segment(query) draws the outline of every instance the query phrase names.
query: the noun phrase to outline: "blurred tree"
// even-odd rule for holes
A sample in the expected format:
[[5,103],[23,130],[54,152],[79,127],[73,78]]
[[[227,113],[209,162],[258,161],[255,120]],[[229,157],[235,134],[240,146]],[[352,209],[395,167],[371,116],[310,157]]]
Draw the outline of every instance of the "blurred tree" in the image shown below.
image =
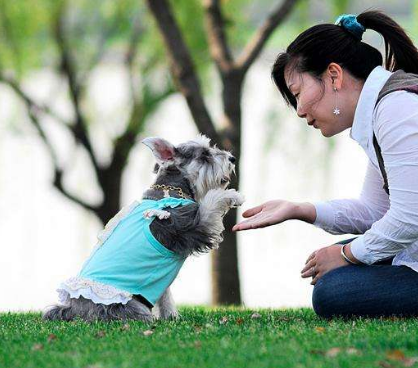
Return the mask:
[[[148,118],[166,98],[175,92],[169,74],[165,74],[162,68],[164,57],[162,44],[155,39],[152,27],[147,24],[146,13],[136,0],[94,0],[59,1],[49,0],[0,0],[0,81],[9,86],[24,103],[30,120],[46,147],[54,168],[53,184],[64,196],[95,214],[105,224],[120,208],[121,182],[129,155],[143,132]],[[90,128],[98,121],[88,110],[87,87],[94,69],[106,63],[115,64],[126,72],[130,97],[129,113],[120,117],[122,128],[108,137],[111,148],[110,161],[104,164],[98,160],[98,151],[94,148],[95,140]],[[47,124],[51,124],[51,119],[67,131],[67,138],[87,153],[93,171],[102,194],[102,201],[98,204],[89,203],[67,189],[63,180],[72,163],[64,165],[58,160],[57,143],[48,133]],[[62,117],[55,108],[56,98],[51,95],[48,101],[40,102],[38,96],[31,96],[24,88],[24,78],[34,71],[43,68],[54,71],[59,77],[59,89],[64,88],[72,111],[70,118]]]
[[342,14],[347,13],[349,8],[350,8],[350,0],[331,0],[332,11],[334,16],[336,17]]
[[416,1],[412,3],[411,15],[411,19],[413,20],[412,32],[412,36],[416,39],[418,38],[418,24],[415,20],[417,19],[418,15],[418,2]]
[[[248,1],[230,0],[203,0],[199,21],[194,23],[193,28],[182,20],[178,13],[183,11],[184,7],[199,6],[197,1],[177,0],[173,8],[169,0],[147,0],[147,4],[162,34],[171,64],[171,71],[178,89],[183,95],[193,118],[200,132],[208,136],[221,147],[232,151],[237,159],[237,174],[232,183],[233,188],[238,188],[239,180],[239,165],[241,154],[241,100],[243,84],[248,70],[259,55],[272,33],[288,17],[298,0],[285,0],[278,2],[247,43],[248,32],[254,22],[250,15],[243,21],[244,10],[259,13],[262,4],[258,2],[256,7]],[[217,304],[241,304],[237,256],[237,243],[236,234],[229,231],[236,221],[236,211],[230,211],[225,220],[226,233],[224,242],[217,252],[212,252],[212,280],[213,302]],[[223,112],[219,123],[214,120],[205,102],[196,65],[193,59],[194,51],[188,42],[188,38],[191,33],[200,32],[201,28],[205,30],[211,61],[215,65],[222,84],[221,98],[223,103]]]

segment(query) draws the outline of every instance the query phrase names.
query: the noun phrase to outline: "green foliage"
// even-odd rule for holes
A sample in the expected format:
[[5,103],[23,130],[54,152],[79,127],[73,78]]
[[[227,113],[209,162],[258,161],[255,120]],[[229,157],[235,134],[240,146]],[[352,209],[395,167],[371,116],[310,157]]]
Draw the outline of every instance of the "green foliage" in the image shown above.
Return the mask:
[[[232,45],[233,50],[240,50],[245,46],[261,24],[265,21],[266,17],[272,10],[278,6],[279,3],[265,0],[255,2],[248,0],[227,0],[222,2],[227,25],[227,31],[228,37]],[[293,12],[286,18],[284,22],[273,35],[271,39],[278,37],[287,42],[307,27],[310,21],[309,12],[310,3],[306,0],[299,0]]]
[[141,36],[137,42],[145,44],[140,46],[142,53],[152,60],[152,65],[164,60],[162,43],[156,35],[155,29],[150,29],[148,15],[142,2],[130,0],[74,0],[70,1],[56,0],[0,0],[1,33],[0,38],[0,64],[5,69],[11,69],[20,75],[26,71],[47,66],[52,67],[59,65],[59,61],[54,34],[54,30],[58,21],[59,12],[63,7],[65,37],[79,70],[88,69],[96,62],[96,58],[106,56],[113,58],[122,57],[131,38],[135,21],[139,24],[141,31]]
[[196,67],[199,72],[206,72],[211,61],[207,41],[204,23],[204,12],[201,1],[193,0],[176,0],[171,2],[172,9],[184,37],[187,45],[191,51],[192,58]]
[[[51,21],[50,16],[53,12],[56,6],[53,0],[19,0],[15,1],[5,0],[0,0],[0,65],[4,67],[13,67],[17,72],[21,73],[23,69],[37,66],[45,54],[38,52],[46,46],[49,32],[48,27]],[[51,50],[51,45],[49,45],[47,55]]]
[[88,367],[92,368],[139,367],[143,368],[200,367],[228,368],[303,367],[333,368],[338,367],[394,367],[411,366],[416,360],[418,342],[415,336],[418,331],[418,322],[414,319],[389,319],[321,320],[309,309],[285,310],[261,310],[254,314],[251,310],[235,308],[214,309],[189,307],[181,309],[182,318],[177,321],[158,321],[148,325],[140,322],[85,323],[81,322],[43,322],[38,314],[0,314],[0,366],[10,368],[49,367]]
[[268,42],[268,45],[279,51],[283,50],[284,51],[291,42],[302,32],[315,23],[315,20],[312,18],[310,13],[311,9],[311,3],[307,0],[299,0],[296,4],[294,9],[285,20],[281,26],[273,33]]
[[350,0],[331,0],[332,10],[335,17],[336,17],[342,14],[347,13],[349,8],[350,8]]
[[418,2],[414,1],[411,6],[411,12],[410,17],[407,18],[409,19],[405,19],[405,27],[409,35],[415,44],[417,44],[418,42],[418,23],[416,20],[418,16]]
[[224,13],[224,19],[225,21],[228,40],[231,44],[233,50],[241,50],[246,44],[255,31],[260,20],[264,20],[268,4],[272,5],[270,1],[257,1],[257,2],[246,0],[228,0],[222,2],[222,9]]
[[[167,72],[161,70],[167,66],[163,44],[144,4],[133,0],[30,0],[0,0],[0,12],[2,32],[0,34],[0,72],[5,75],[10,71],[16,80],[21,80],[32,71],[47,68],[60,72],[62,60],[60,44],[65,43],[62,47],[69,56],[71,63],[71,74],[80,90],[80,99],[84,98],[83,91],[90,72],[104,60],[130,69],[131,75],[133,113],[128,123],[136,128],[131,133],[138,134],[143,127],[145,117],[155,109],[157,104],[174,91]],[[63,41],[57,37],[58,24],[62,30]],[[87,121],[94,120],[94,116],[89,116],[87,107]],[[128,55],[132,55],[131,66],[128,65]]]

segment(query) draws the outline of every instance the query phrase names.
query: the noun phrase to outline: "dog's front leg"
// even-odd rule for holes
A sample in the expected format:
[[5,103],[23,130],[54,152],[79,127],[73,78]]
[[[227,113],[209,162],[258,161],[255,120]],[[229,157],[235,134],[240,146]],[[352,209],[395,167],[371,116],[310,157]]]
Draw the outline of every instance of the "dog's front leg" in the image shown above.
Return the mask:
[[167,288],[160,298],[157,302],[157,306],[158,310],[159,318],[164,319],[168,319],[172,318],[175,319],[179,317],[179,314],[175,305],[174,300],[171,293],[170,288]]
[[204,217],[209,216],[214,214],[219,215],[219,214],[223,217],[231,208],[241,206],[245,200],[243,195],[238,192],[234,189],[223,190],[221,189],[212,189],[204,196],[201,202],[201,213]]
[[219,244],[223,240],[222,233],[224,231],[223,218],[225,215],[231,208],[241,206],[245,199],[240,193],[233,189],[226,190],[214,189],[209,191],[203,198],[200,204],[199,210],[200,216],[200,221],[199,223],[200,231],[205,234],[210,241],[211,245],[210,248],[217,248]]

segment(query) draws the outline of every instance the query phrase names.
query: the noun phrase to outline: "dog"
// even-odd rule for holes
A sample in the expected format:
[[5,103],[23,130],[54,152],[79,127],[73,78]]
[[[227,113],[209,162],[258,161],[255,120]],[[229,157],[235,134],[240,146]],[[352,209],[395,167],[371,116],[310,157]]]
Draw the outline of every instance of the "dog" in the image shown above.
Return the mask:
[[98,235],[98,243],[78,275],[63,282],[58,289],[60,304],[48,308],[42,317],[46,320],[62,320],[69,321],[79,318],[86,321],[102,320],[103,321],[132,319],[150,322],[155,318],[167,319],[179,317],[170,291],[170,287],[186,258],[194,254],[204,253],[217,248],[223,239],[223,218],[230,209],[242,205],[244,197],[234,189],[228,189],[231,176],[235,171],[235,158],[231,153],[210,145],[210,140],[201,134],[195,139],[176,146],[161,138],[146,138],[142,142],[152,150],[156,160],[154,171],[156,175],[155,183],[143,193],[142,200],[124,208],[106,224],[105,228]]

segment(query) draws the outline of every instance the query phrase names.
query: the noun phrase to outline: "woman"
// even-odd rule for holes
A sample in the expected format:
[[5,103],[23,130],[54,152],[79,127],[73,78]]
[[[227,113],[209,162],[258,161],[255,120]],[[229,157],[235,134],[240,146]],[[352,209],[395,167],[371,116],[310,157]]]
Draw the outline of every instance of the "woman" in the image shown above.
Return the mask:
[[[403,29],[391,18],[379,11],[368,11],[358,15],[341,15],[335,24],[324,24],[313,26],[299,35],[277,59],[272,70],[273,80],[287,103],[296,109],[297,114],[326,137],[330,137],[350,128],[352,138],[360,144],[370,160],[359,199],[347,199],[316,203],[294,203],[283,200],[273,200],[243,212],[245,220],[235,225],[233,231],[260,228],[296,219],[311,223],[333,234],[363,234],[356,238],[320,249],[309,255],[301,277],[312,277],[314,311],[321,316],[363,316],[418,315],[418,75],[418,51]],[[361,41],[365,29],[371,29],[381,34],[385,41],[385,68],[382,67],[383,59],[380,51]]]

